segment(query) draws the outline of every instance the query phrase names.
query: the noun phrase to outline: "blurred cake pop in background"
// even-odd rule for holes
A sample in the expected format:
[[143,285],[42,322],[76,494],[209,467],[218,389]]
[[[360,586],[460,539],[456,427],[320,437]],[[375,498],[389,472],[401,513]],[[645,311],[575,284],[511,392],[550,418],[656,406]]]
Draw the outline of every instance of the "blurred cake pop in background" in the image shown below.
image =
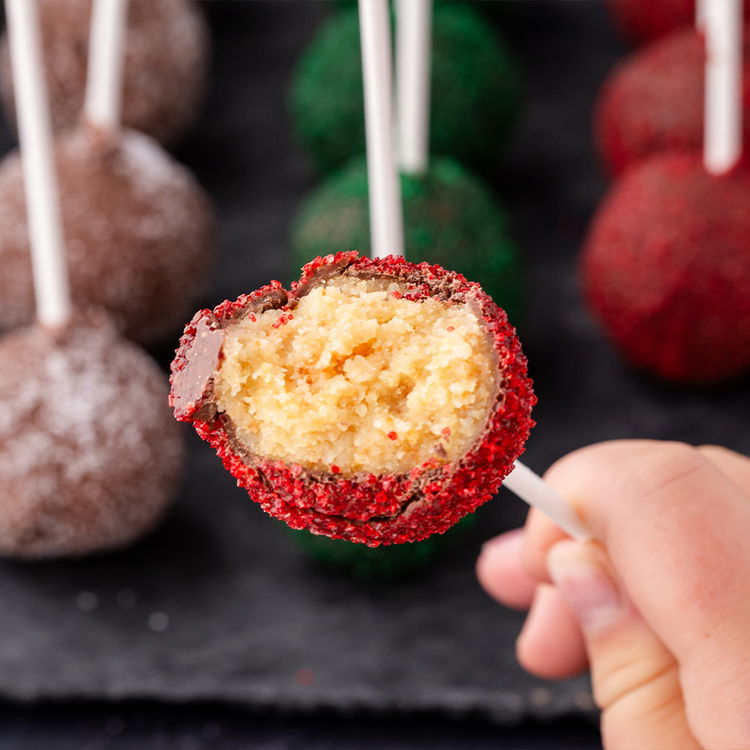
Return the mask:
[[0,555],[23,559],[76,556],[123,547],[153,529],[173,500],[179,487],[183,460],[181,434],[167,406],[167,386],[163,373],[143,351],[120,337],[104,317],[75,317],[59,329],[51,330],[39,324],[8,334],[0,341],[0,402],[3,406],[0,422]]
[[[691,27],[686,27],[649,46],[635,52],[616,67],[603,86],[596,106],[595,127],[598,147],[609,174],[616,175],[635,162],[660,151],[669,149],[699,151],[703,145],[704,121],[704,90],[706,53],[703,37]],[[743,78],[742,103],[746,110],[750,104],[750,40],[746,32],[743,48]],[[750,135],[750,118],[745,117],[745,133]]]
[[[198,113],[206,89],[210,49],[208,29],[198,4],[187,0],[130,0],[124,56],[123,97],[123,126],[150,134],[163,143],[173,143],[186,131]],[[77,125],[82,113],[86,85],[92,0],[50,0],[40,3],[40,10],[51,111],[54,131],[61,132]],[[3,39],[0,60],[0,98],[10,121],[15,122],[7,37]]]
[[[77,305],[95,305],[105,308],[125,335],[148,344],[177,331],[205,285],[214,260],[213,213],[209,200],[187,169],[178,164],[151,138],[133,131],[121,130],[112,141],[92,127],[85,125],[55,139],[61,209],[72,292]],[[9,328],[31,322],[34,304],[20,154],[15,150],[0,165],[0,298],[4,301],[0,313],[0,327]]]
[[[488,22],[470,8],[437,2],[434,9],[432,64],[432,101],[430,151],[455,157],[464,163],[490,170],[498,162],[517,115],[520,95],[519,77],[515,62]],[[322,27],[300,60],[291,88],[290,105],[293,122],[299,140],[318,169],[327,172],[341,166],[351,157],[364,152],[364,121],[358,13],[354,8],[335,15]]]
[[633,166],[612,189],[594,219],[582,259],[583,286],[591,308],[624,357],[637,368],[668,381],[683,384],[712,384],[739,376],[750,368],[750,173],[741,166],[724,175],[712,175],[704,168],[700,153],[664,153]]
[[[455,161],[445,158],[434,158],[425,174],[401,174],[401,188],[403,201],[405,253],[409,260],[416,263],[424,261],[450,267],[477,282],[507,311],[511,320],[517,323],[520,316],[522,294],[521,271],[518,250],[510,236],[507,218],[486,187]],[[367,168],[364,158],[356,158],[313,192],[302,205],[291,229],[292,272],[322,253],[355,249],[365,251],[371,247]]]

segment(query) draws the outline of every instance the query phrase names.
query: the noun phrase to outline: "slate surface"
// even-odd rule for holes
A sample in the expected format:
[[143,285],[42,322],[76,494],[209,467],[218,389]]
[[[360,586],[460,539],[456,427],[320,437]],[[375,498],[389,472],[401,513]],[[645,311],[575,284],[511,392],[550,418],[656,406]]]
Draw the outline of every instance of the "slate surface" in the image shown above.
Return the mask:
[[[482,540],[521,521],[525,510],[517,500],[503,494],[480,514],[481,522],[450,555],[419,576],[389,585],[363,585],[315,566],[299,551],[282,525],[264,516],[234,485],[208,447],[189,435],[191,456],[185,489],[174,513],[161,530],[128,552],[79,562],[29,565],[0,562],[0,697],[18,700],[59,699],[153,699],[172,702],[207,700],[257,708],[479,712],[503,723],[591,711],[585,679],[550,686],[526,676],[515,663],[512,647],[522,618],[493,604],[475,584],[472,565]],[[599,439],[637,436],[723,443],[750,452],[746,416],[750,400],[747,384],[715,394],[671,391],[626,372],[602,340],[582,309],[575,280],[574,259],[588,218],[604,188],[589,143],[589,113],[596,86],[622,50],[598,2],[514,2],[505,17],[505,32],[526,68],[527,106],[507,170],[497,178],[497,191],[511,212],[529,267],[529,315],[522,334],[540,396],[537,428],[529,444],[527,463],[540,470],[570,449]],[[327,8],[317,2],[214,2],[209,9],[216,34],[215,84],[207,112],[179,157],[191,165],[216,199],[220,214],[221,269],[208,304],[239,294],[283,273],[286,257],[286,228],[297,204],[316,179],[291,140],[285,118],[284,89],[294,60]],[[168,362],[168,346],[156,354]]]

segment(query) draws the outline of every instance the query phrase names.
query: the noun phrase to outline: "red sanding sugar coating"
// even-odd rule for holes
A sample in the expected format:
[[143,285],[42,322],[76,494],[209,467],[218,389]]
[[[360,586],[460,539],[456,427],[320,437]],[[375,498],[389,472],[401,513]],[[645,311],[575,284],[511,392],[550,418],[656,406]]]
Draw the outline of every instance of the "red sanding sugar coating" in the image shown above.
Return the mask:
[[694,25],[696,10],[696,0],[608,0],[607,5],[616,23],[627,37],[636,42],[643,42],[657,39],[680,27]]
[[[530,414],[535,400],[520,343],[505,314],[479,286],[460,275],[426,263],[416,265],[394,256],[373,260],[348,251],[316,259],[304,267],[301,278],[288,293],[276,282],[211,310],[201,310],[186,328],[173,364],[171,403],[179,420],[193,423],[199,435],[216,449],[225,466],[263,509],[294,528],[374,546],[418,541],[443,532],[491,498],[513,466],[513,461],[521,454],[533,423]],[[493,409],[471,450],[458,461],[444,465],[431,460],[404,474],[357,474],[349,476],[309,471],[300,466],[249,454],[234,437],[226,415],[218,413],[214,404],[211,380],[221,358],[222,329],[244,315],[273,307],[289,311],[318,282],[339,274],[368,278],[385,277],[404,282],[403,298],[418,301],[436,294],[451,304],[468,303],[483,322],[498,358],[500,384]]]
[[[607,4],[615,21],[628,38],[637,43],[656,40],[684,26],[694,26],[696,15],[696,0],[608,0]],[[750,6],[750,2],[745,0],[745,14]]]
[[[603,86],[596,105],[595,128],[598,147],[607,170],[615,176],[634,162],[663,150],[701,150],[703,145],[705,48],[703,38],[691,28],[679,31],[654,44],[632,54],[616,67]],[[744,136],[747,141],[750,134],[750,28],[744,35],[743,60],[743,109],[745,113]]]
[[625,357],[638,368],[669,381],[684,384],[712,384],[738,376],[750,368],[750,172],[745,165],[722,177],[705,172],[699,154],[669,153],[656,156],[630,169],[606,198],[594,219],[581,262],[585,293],[594,312]]

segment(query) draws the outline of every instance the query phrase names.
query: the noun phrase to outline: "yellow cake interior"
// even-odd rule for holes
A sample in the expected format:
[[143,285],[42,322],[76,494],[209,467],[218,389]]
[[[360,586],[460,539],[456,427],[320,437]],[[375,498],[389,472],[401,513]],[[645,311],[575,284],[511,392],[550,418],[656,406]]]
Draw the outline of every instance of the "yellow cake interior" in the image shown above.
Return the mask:
[[485,424],[497,393],[496,359],[489,340],[476,315],[465,305],[449,305],[432,297],[418,302],[399,298],[399,283],[382,279],[368,280],[339,276],[309,291],[292,313],[273,310],[245,318],[227,329],[222,363],[214,381],[218,408],[230,417],[242,442],[254,453],[268,458],[297,463],[310,470],[337,471],[344,475],[365,471],[377,474],[406,472],[430,459],[443,463],[457,460],[469,450]]

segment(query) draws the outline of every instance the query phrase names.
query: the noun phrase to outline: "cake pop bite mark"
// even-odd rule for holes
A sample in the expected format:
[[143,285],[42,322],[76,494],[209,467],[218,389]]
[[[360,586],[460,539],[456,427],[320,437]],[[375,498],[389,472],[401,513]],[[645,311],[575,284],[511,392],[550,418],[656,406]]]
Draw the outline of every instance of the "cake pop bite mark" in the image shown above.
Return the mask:
[[[207,88],[210,42],[208,29],[199,3],[185,0],[129,0],[124,44],[122,121],[125,126],[148,134],[168,145],[179,140],[198,114]],[[75,127],[80,121],[85,102],[93,0],[50,0],[42,3],[40,10],[54,130],[60,133]],[[0,55],[0,94],[10,122],[14,121],[13,95],[6,55]]]
[[[417,541],[445,530],[492,497],[522,451],[532,425],[530,414],[534,398],[520,345],[503,312],[474,284],[437,266],[416,265],[394,257],[371,260],[350,252],[314,260],[289,292],[276,283],[196,316],[187,328],[173,365],[171,402],[178,420],[193,422],[199,434],[216,448],[226,467],[265,510],[293,527],[372,545]],[[276,329],[272,324],[287,312],[295,317]]]

